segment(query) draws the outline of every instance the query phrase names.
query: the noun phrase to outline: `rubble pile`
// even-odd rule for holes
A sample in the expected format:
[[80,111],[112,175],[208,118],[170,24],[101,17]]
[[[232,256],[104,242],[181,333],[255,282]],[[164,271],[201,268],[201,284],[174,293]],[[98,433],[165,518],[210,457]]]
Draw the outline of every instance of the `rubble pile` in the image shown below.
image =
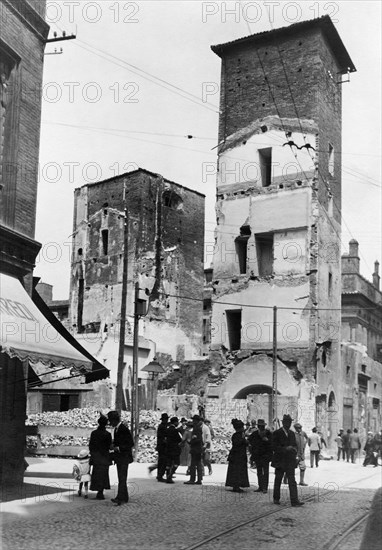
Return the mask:
[[41,436],[41,447],[48,448],[54,446],[66,445],[67,446],[88,446],[89,438],[85,437],[76,437],[67,435],[63,436],[55,435],[51,435],[47,436]]
[[139,443],[137,457],[137,462],[144,463],[157,463],[156,440],[156,436],[152,436],[141,434],[139,438]]
[[61,412],[57,411],[37,413],[28,415],[25,425],[63,426],[77,427],[86,428],[97,428],[97,421],[102,411],[92,408],[83,408],[81,409],[73,409]]
[[[106,410],[104,411],[93,408],[85,408],[81,409],[73,409],[63,412],[49,412],[30,414],[26,422],[27,425],[36,425],[95,429],[97,426],[97,420],[101,414],[107,414]],[[144,410],[140,412],[140,419],[139,428],[140,434],[137,461],[144,463],[153,463],[157,461],[156,444],[156,437],[155,432],[160,420],[160,411]],[[231,446],[231,442],[232,430],[224,426],[214,426],[215,437],[213,441],[213,446],[212,461],[215,463],[226,463],[229,450]],[[89,440],[87,437],[83,437],[72,435],[64,435],[54,434],[54,435],[41,435],[41,447],[47,449],[50,447],[63,445],[68,446],[80,446],[84,447],[88,446]],[[122,411],[122,420],[130,425],[131,415],[129,411]],[[144,432],[152,429],[155,433],[149,434]],[[27,445],[34,448],[35,443],[30,440],[31,445]]]

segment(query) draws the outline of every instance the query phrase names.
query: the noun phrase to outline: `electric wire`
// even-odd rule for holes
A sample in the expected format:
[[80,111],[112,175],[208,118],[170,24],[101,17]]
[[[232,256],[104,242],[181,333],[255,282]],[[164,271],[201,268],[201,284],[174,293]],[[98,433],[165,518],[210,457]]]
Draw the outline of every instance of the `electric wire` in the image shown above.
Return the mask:
[[[281,306],[277,306],[278,311],[279,310],[306,311],[310,310],[315,311],[344,311],[344,308],[324,308],[312,306],[310,307],[297,307]],[[236,306],[240,306],[243,308],[249,308],[268,309],[273,310],[274,306],[254,304],[247,304],[232,302],[219,302],[218,300],[214,300],[212,304]],[[182,299],[199,302],[204,302],[204,298],[197,298],[189,296],[181,295],[174,295],[169,293],[163,292],[158,293],[166,297],[171,297],[179,299]],[[346,306],[346,311],[359,310],[369,310],[382,309],[382,303],[373,307],[367,308],[361,308],[357,306],[351,307]],[[229,279],[236,278],[234,277],[230,277]]]
[[[276,43],[276,47],[279,55],[285,78],[290,95],[303,138],[306,145],[306,136],[303,130],[297,107],[289,81],[289,79],[281,52],[277,42]],[[339,207],[334,199],[330,186],[320,170],[319,164],[317,162],[317,171],[327,189],[329,197],[337,210],[341,219],[348,230],[349,234],[352,236],[350,229],[343,217],[341,208]],[[325,206],[321,204],[317,195],[317,200],[321,206],[322,210],[326,216],[334,231],[343,246],[346,247],[342,241],[341,237],[333,223],[331,218],[327,212]],[[367,267],[371,272],[371,270],[368,264],[360,251],[360,254],[364,261]],[[268,16],[271,28],[274,31],[273,27],[269,12],[268,11]],[[309,155],[315,164],[316,159],[313,158],[309,149],[307,148]],[[250,29],[249,22],[247,21],[248,28]],[[297,152],[295,156],[297,157]],[[264,73],[263,66],[262,68]]]
[[110,53],[91,45],[84,41],[77,39],[77,46],[87,51],[121,67],[136,75],[157,85],[179,96],[211,111],[215,113],[219,113],[218,107],[208,102],[203,102],[203,100],[197,96],[179,87],[136,66]]
[[[173,134],[150,132],[131,130],[125,130],[113,128],[105,128],[82,125],[50,121],[44,121],[44,124],[54,125],[82,130],[89,131],[111,135],[122,138],[133,139],[132,137],[122,135],[125,134],[137,134],[157,136],[182,138],[190,140],[191,139],[214,141],[214,138],[181,134]],[[364,174],[353,172],[351,168],[346,165],[342,164],[342,170],[349,174],[351,176],[358,179],[359,182],[371,185],[376,187],[382,190],[382,186],[375,182],[377,181]],[[212,153],[211,151],[186,148],[162,142],[147,140],[140,140],[143,142],[166,147],[175,148],[188,151],[210,155],[215,157],[217,153]],[[277,136],[271,135],[270,138],[276,140],[280,140],[280,144],[276,145],[272,145],[272,147],[283,147],[282,139]],[[229,155],[229,160],[235,160],[248,161],[248,159],[242,157]]]

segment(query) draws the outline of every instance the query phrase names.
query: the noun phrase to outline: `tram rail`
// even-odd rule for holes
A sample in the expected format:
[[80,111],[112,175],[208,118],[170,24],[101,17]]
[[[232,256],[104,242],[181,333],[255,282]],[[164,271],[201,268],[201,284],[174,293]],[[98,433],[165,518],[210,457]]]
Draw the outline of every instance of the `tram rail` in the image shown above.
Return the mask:
[[[255,523],[267,517],[279,514],[292,507],[290,504],[282,507],[277,506],[273,509],[227,528],[191,545],[181,548],[181,550],[196,550],[214,541],[219,538],[225,537],[235,531],[253,523]],[[332,541],[329,541],[329,546],[325,546],[323,550],[336,550],[343,541],[359,526],[368,518],[368,512],[356,520],[356,523],[350,525],[345,531],[341,532],[340,536],[336,536]],[[369,475],[341,486],[342,489],[360,482],[374,477],[374,475]],[[324,498],[328,495],[333,493],[333,488],[320,493],[320,498]],[[302,500],[307,503],[316,500],[316,495],[314,494]]]

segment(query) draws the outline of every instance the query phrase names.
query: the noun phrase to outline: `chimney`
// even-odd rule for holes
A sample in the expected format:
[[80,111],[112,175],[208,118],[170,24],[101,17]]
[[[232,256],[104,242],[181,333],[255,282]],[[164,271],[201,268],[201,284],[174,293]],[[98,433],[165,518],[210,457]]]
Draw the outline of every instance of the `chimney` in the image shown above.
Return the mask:
[[380,265],[378,261],[375,261],[374,266],[374,272],[372,276],[373,278],[373,284],[375,288],[379,290],[380,288],[380,282],[379,269],[379,265]]
[[359,273],[360,269],[360,259],[358,253],[359,242],[354,239],[353,239],[349,241],[349,253],[347,257],[349,267],[351,267],[351,271],[354,273]]
[[359,242],[354,239],[353,239],[349,241],[349,256],[354,257],[358,257],[358,250]]

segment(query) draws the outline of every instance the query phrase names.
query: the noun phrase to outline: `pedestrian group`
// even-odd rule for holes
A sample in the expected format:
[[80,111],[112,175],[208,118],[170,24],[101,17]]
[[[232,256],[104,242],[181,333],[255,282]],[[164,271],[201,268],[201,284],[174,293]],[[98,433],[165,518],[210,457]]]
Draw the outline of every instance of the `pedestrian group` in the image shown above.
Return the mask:
[[[287,413],[282,420],[282,426],[272,432],[263,419],[253,420],[246,430],[244,424],[240,419],[232,419],[234,433],[231,438],[232,446],[228,456],[228,465],[225,485],[232,488],[233,492],[241,493],[250,486],[248,475],[248,450],[250,457],[250,467],[257,470],[258,487],[254,492],[267,494],[269,482],[269,465],[276,469],[273,491],[273,501],[276,505],[280,504],[280,492],[282,483],[288,484],[291,504],[294,508],[301,506],[305,503],[299,500],[295,475],[295,468],[299,469],[299,486],[307,486],[305,479],[306,468],[305,455],[306,445],[310,446],[310,468],[318,467],[322,450],[327,444],[322,434],[314,427],[308,437],[299,422],[294,423],[294,430],[290,429],[294,420]],[[116,497],[111,499],[114,504],[119,505],[129,502],[127,485],[128,467],[133,460],[134,441],[128,426],[121,421],[120,414],[116,411],[110,411],[107,416],[101,415],[98,421],[98,428],[91,433],[88,450],[81,450],[73,467],[73,477],[79,482],[78,495],[88,499],[89,484],[91,491],[96,491],[96,500],[105,500],[104,491],[110,489],[109,468],[112,464],[116,464],[118,479],[118,491]],[[175,417],[169,418],[168,413],[163,413],[157,429],[157,462],[148,467],[150,475],[155,469],[157,482],[173,484],[178,465],[186,466],[189,479],[184,485],[202,485],[204,475],[212,475],[211,457],[213,440],[215,435],[210,421],[206,420],[199,414],[194,415],[191,420]],[[355,456],[361,449],[361,442],[356,427],[353,431],[340,429],[335,441],[337,445],[337,458],[355,463]],[[378,458],[382,450],[382,431],[375,435],[370,431],[363,449],[366,453],[363,466],[378,466]],[[113,429],[112,435],[106,428],[108,422]]]

